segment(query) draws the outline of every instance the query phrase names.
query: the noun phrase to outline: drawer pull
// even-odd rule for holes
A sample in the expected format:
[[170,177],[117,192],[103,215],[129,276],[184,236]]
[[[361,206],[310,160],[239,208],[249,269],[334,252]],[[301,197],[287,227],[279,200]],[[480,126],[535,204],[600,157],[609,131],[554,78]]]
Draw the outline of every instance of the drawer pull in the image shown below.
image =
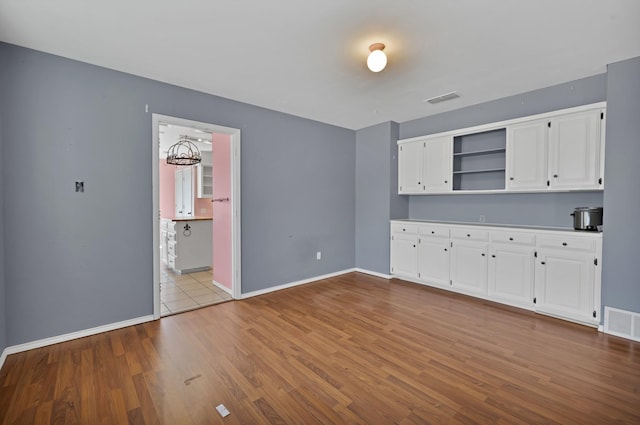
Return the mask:
[[492,254],[491,256],[492,258],[496,258],[496,255]]
[[514,240],[513,237],[509,237],[509,241],[513,241]]
[[471,235],[469,234],[467,234],[467,237],[471,237]]
[[431,231],[431,234],[435,234],[435,231]]
[[567,246],[567,243],[565,242],[562,243],[563,246]]
[[403,232],[407,230],[405,229],[404,227],[402,230]]
[[483,253],[480,255],[484,257],[485,255],[485,253]]
[[447,248],[444,248],[444,251],[447,252],[448,251]]

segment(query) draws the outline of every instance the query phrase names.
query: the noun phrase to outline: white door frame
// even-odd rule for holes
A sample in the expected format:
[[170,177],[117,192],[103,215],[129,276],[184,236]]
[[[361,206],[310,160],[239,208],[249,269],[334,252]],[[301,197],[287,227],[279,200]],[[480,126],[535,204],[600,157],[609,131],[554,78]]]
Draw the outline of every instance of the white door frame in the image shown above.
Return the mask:
[[154,319],[159,319],[161,315],[160,300],[160,264],[159,241],[159,220],[160,216],[159,201],[159,122],[199,129],[206,132],[230,135],[231,145],[231,199],[232,217],[231,221],[232,231],[232,251],[231,255],[232,269],[232,297],[238,300],[241,296],[241,217],[240,210],[241,194],[240,169],[241,163],[240,159],[241,135],[239,129],[152,113],[152,195],[153,209],[152,213],[153,231],[153,293]]

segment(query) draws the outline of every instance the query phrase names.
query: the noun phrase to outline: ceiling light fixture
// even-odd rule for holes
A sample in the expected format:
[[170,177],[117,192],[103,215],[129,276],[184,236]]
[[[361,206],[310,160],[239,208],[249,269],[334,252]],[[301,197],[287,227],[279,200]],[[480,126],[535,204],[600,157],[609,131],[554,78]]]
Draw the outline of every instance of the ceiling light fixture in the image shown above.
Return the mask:
[[373,72],[379,72],[384,69],[387,63],[387,58],[384,52],[385,45],[381,43],[374,43],[369,46],[370,53],[367,59],[367,65],[369,69]]

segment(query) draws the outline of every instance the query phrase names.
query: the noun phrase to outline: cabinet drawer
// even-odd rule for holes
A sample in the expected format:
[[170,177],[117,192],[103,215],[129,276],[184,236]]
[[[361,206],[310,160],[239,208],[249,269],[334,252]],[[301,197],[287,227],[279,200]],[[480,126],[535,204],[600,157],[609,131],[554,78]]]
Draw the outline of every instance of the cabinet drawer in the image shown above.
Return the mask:
[[449,233],[449,228],[433,226],[423,225],[419,225],[419,235],[421,236],[434,237],[449,238],[450,234]]
[[417,235],[418,231],[418,227],[416,224],[408,223],[393,223],[391,229],[393,234],[394,233],[398,233],[403,234],[401,233]]
[[452,237],[458,239],[472,240],[481,241],[489,241],[489,233],[488,231],[471,228],[453,228],[451,234]]
[[166,234],[167,241],[176,241],[176,233],[172,231],[168,231]]
[[170,268],[175,269],[175,258],[174,256],[169,254],[167,257],[167,263]]
[[538,236],[538,245],[542,247],[578,250],[582,251],[595,252],[596,248],[596,240],[592,239],[555,236]]
[[169,241],[167,245],[167,252],[173,256],[177,256],[176,251],[176,242],[174,241]]
[[535,245],[535,234],[513,232],[503,231],[491,231],[490,235],[491,239],[491,242],[507,243],[525,245]]

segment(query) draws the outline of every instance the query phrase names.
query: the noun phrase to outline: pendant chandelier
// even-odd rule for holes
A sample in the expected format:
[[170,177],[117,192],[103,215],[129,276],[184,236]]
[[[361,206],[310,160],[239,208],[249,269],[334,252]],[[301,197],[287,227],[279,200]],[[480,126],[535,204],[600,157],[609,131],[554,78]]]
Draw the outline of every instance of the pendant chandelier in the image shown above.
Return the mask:
[[194,165],[200,163],[202,159],[201,154],[197,146],[193,142],[195,139],[185,135],[181,135],[178,141],[168,149],[166,160],[167,164],[185,166]]

